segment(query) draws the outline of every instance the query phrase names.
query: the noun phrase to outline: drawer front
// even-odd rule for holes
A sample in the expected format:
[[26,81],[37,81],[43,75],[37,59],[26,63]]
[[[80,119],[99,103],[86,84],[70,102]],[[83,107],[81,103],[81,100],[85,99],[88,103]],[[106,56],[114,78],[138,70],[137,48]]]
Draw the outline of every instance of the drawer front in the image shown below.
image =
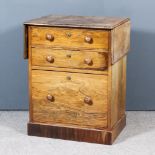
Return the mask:
[[107,53],[99,52],[78,51],[64,50],[49,49],[41,48],[43,49],[37,48],[32,48],[32,65],[37,66],[42,66],[61,67],[74,68],[91,69],[104,70],[107,66]]
[[47,71],[36,70],[32,70],[32,121],[39,123],[46,123],[78,126],[90,128],[103,128],[107,127],[107,76],[103,75],[96,75],[86,74],[74,73]]
[[43,27],[31,27],[31,44],[34,45],[40,45],[56,47],[78,48],[97,49],[97,48],[102,49],[108,49],[108,41],[109,31],[102,30],[98,30],[80,29],[75,29],[61,28]]

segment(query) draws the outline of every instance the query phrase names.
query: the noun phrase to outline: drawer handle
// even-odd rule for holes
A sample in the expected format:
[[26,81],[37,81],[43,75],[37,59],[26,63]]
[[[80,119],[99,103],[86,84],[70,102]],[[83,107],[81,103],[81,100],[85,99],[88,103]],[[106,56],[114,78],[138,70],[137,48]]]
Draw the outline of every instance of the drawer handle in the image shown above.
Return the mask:
[[52,103],[54,100],[54,96],[53,96],[49,94],[47,96],[47,100],[51,101]]
[[87,105],[92,105],[93,103],[93,102],[91,98],[92,97],[86,96],[84,99],[84,103],[89,104]]
[[50,41],[53,41],[54,40],[54,36],[51,34],[46,34],[46,39]]
[[51,56],[47,56],[46,59],[49,63],[53,63],[54,62],[54,58]]
[[92,37],[88,36],[86,36],[84,40],[85,40],[86,43],[92,43],[93,41]]
[[84,61],[85,64],[89,65],[93,65],[93,62],[91,58],[86,58]]

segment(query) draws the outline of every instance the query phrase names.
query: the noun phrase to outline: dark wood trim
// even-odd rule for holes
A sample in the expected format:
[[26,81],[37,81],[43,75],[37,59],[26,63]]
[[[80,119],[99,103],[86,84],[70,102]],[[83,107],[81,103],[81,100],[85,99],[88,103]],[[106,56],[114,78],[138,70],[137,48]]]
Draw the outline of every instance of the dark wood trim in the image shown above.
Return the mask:
[[54,125],[52,126],[44,124],[32,123],[28,123],[28,135],[35,136],[53,138],[55,138],[67,140],[79,141],[86,142],[104,144],[111,145],[119,134],[123,129],[125,126],[126,122],[126,118],[125,116],[121,118],[121,120],[111,129],[113,130],[107,130],[89,129],[69,127],[55,126]]
[[32,72],[31,74],[32,70],[32,65],[31,52],[32,54],[31,49],[32,51],[30,44],[31,46],[31,36],[30,38],[31,31],[31,27],[27,27],[27,31],[28,35],[27,33],[28,41],[28,51],[27,49],[28,54],[29,55],[27,55],[29,59],[28,60],[28,67],[29,73],[28,71],[29,86],[29,92],[28,90],[29,96],[29,120],[32,121],[33,121],[33,111],[32,96]]
[[24,54],[23,55],[24,59],[28,59],[28,26],[26,25],[24,25]]
[[113,129],[111,131],[111,136],[112,134],[111,141],[111,145],[113,143],[120,133],[124,128],[126,125],[126,115],[124,115],[113,127]]

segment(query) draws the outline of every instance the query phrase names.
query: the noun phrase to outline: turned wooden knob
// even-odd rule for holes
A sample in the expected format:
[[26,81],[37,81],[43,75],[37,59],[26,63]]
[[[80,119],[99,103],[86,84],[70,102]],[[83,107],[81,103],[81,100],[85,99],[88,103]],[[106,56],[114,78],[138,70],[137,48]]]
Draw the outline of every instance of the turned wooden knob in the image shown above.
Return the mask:
[[84,61],[84,63],[88,65],[92,65],[93,63],[92,59],[90,58],[86,58]]
[[54,62],[54,58],[51,56],[47,56],[46,59],[49,63],[53,63]]
[[88,36],[85,37],[85,42],[88,43],[92,43],[93,40],[92,37]]
[[46,39],[50,41],[53,41],[54,40],[54,36],[51,34],[46,34]]
[[52,101],[50,102],[54,101],[54,96],[53,96],[49,94],[47,96],[47,100]]
[[91,97],[88,97],[88,96],[84,98],[84,102],[87,104],[91,105],[93,103]]

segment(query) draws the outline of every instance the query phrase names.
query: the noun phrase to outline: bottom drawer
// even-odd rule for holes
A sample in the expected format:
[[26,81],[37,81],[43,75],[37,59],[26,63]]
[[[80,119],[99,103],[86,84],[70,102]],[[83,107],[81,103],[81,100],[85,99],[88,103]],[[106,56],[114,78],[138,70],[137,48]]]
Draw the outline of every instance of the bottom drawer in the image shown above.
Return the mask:
[[103,128],[107,127],[107,75],[98,75],[78,73],[58,72],[54,71],[50,71],[32,70],[32,93],[31,118],[33,122],[41,123],[54,124],[59,124],[71,126],[77,126],[89,128]]

